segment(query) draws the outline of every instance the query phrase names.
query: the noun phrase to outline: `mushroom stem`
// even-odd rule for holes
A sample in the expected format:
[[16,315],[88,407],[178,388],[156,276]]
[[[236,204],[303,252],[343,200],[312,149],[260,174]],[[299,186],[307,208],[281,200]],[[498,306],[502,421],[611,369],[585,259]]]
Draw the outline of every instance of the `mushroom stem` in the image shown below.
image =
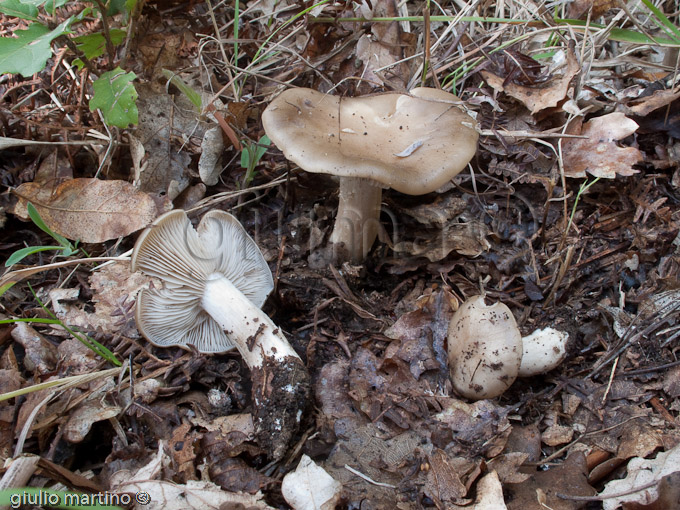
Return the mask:
[[379,226],[382,192],[382,188],[370,179],[354,177],[340,177],[339,202],[338,211],[330,241],[334,248],[334,256],[336,260],[343,258],[340,254],[343,247],[350,261],[354,263],[361,262],[366,256],[377,236]]
[[229,337],[233,339],[239,352],[250,369],[262,368],[264,358],[268,357],[280,362],[284,361],[286,357],[294,357],[299,359],[298,355],[282,334],[280,330],[264,312],[247,298],[226,278],[218,274],[212,274],[206,280],[201,306],[216,321]]
[[248,299],[226,278],[214,273],[207,278],[201,304],[204,309],[234,341],[238,350],[251,371],[253,414],[258,443],[273,454],[274,459],[280,459],[289,447],[294,434],[298,429],[310,396],[310,381],[308,372],[301,359],[271,319]]

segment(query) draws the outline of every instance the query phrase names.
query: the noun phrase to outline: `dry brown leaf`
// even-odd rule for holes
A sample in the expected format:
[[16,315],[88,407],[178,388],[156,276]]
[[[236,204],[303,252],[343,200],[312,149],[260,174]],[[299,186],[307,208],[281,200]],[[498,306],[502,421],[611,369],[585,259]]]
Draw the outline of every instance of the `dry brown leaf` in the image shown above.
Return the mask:
[[121,412],[121,408],[114,405],[104,405],[98,400],[92,400],[85,403],[76,409],[71,413],[67,422],[63,428],[63,437],[68,441],[74,443],[82,442],[90,431],[94,423],[101,421],[107,420],[116,416]]
[[636,131],[638,125],[619,111],[591,119],[580,127],[574,126],[569,129],[570,134],[580,134],[588,137],[583,139],[570,139],[563,141],[562,149],[564,164],[564,172],[567,177],[580,178],[585,177],[587,172],[596,177],[612,179],[618,175],[629,176],[639,172],[631,167],[643,160],[643,155],[639,150],[633,147],[619,147],[616,142],[630,135]]
[[656,427],[641,420],[636,420],[625,423],[616,456],[622,459],[628,459],[634,457],[640,457],[644,458],[649,456],[656,450],[663,447],[664,445],[662,432]]
[[612,495],[631,491],[636,488],[645,486],[655,481],[660,482],[663,478],[680,471],[680,444],[669,451],[659,453],[654,459],[645,459],[638,457],[631,459],[627,467],[628,474],[625,479],[610,481],[599,495],[605,497],[603,504],[604,510],[614,510],[623,505],[632,504],[649,505],[659,498],[658,484],[620,497],[606,497]]
[[568,7],[567,16],[569,18],[585,18],[587,13],[590,17],[589,19],[597,19],[608,10],[618,6],[616,0],[575,0],[569,3]]
[[[139,338],[139,334],[134,323],[134,298],[140,289],[149,283],[149,278],[138,272],[131,274],[129,262],[119,262],[94,271],[90,278],[91,288],[93,295],[91,300],[95,305],[95,313],[89,312],[85,303],[76,300],[66,301],[60,301],[59,294],[72,289],[56,289],[51,292],[55,313],[59,319],[71,326],[76,326],[90,330],[100,330],[109,333],[118,333],[130,338]],[[73,289],[76,293],[74,298],[78,298],[78,289]]]
[[[146,82],[136,86],[138,93],[139,123],[134,133],[139,142],[132,146],[137,163],[134,169],[134,182],[142,191],[154,194],[166,194],[171,200],[177,197],[189,184],[189,174],[188,169],[191,157],[188,150],[180,150],[177,134],[190,134],[200,140],[208,124],[201,122],[193,104],[182,94],[172,96],[157,86],[165,80],[159,77],[158,82],[151,78]],[[176,58],[169,55],[175,38],[169,33],[150,36],[162,40],[152,41],[144,37],[140,43],[140,49],[142,53],[147,50],[153,63],[149,65],[149,69],[154,69],[158,77],[161,67],[176,69],[178,65],[163,66],[157,59]],[[152,43],[145,49],[144,42]]]
[[472,403],[453,398],[439,398],[443,410],[433,417],[437,423],[437,427],[441,429],[448,428],[456,434],[457,440],[464,444],[484,444],[484,453],[487,458],[492,458],[500,454],[505,447],[509,435],[512,428],[507,417],[508,411],[497,405],[491,400],[482,400]]
[[[462,482],[459,476],[460,471],[457,459],[452,459],[442,450],[437,448],[428,456],[428,460],[430,467],[428,471],[427,483],[423,491],[433,500],[448,504],[464,504],[467,502],[463,499],[467,492],[467,488]],[[470,462],[462,459],[466,463]]]
[[25,369],[37,376],[44,375],[53,371],[57,362],[58,357],[56,347],[27,323],[19,322],[15,326],[11,333],[12,338],[24,348],[25,352],[23,362]]
[[526,454],[528,462],[538,462],[541,455],[541,445],[540,434],[537,422],[526,426],[514,425],[508,439],[506,450],[507,453],[517,453]]
[[196,454],[194,445],[198,444],[201,435],[196,431],[192,429],[191,424],[187,423],[183,423],[174,429],[170,441],[170,446],[169,450],[173,460],[173,465],[176,473],[175,479],[183,482],[196,479],[196,473],[194,465]]
[[14,214],[28,221],[27,203],[31,202],[36,208],[44,221],[51,229],[69,239],[90,243],[95,243],[126,236],[145,227],[155,219],[160,213],[153,198],[145,193],[139,191],[127,182],[118,180],[106,181],[90,178],[79,178],[63,182],[53,189],[34,182],[22,184],[14,192],[20,199],[14,209]]
[[397,253],[405,253],[412,256],[425,257],[432,262],[436,262],[445,258],[453,251],[468,257],[476,257],[489,249],[491,245],[487,240],[489,228],[480,221],[471,221],[466,223],[450,223],[440,230],[426,231],[422,233],[422,237],[413,242],[407,241],[396,243],[392,249]]
[[487,474],[477,483],[475,500],[472,505],[466,506],[451,505],[449,508],[452,510],[507,510],[503,495],[503,488],[498,475],[494,470]]
[[185,484],[179,484],[169,481],[157,480],[162,470],[162,466],[170,464],[170,459],[164,451],[165,447],[163,441],[159,441],[159,450],[155,458],[134,473],[123,469],[111,476],[112,484],[109,491],[121,493],[141,494],[145,499],[136,498],[132,507],[135,510],[190,510],[194,509],[207,510],[221,510],[227,508],[243,508],[251,510],[274,510],[264,502],[262,494],[258,492],[256,495],[226,492],[213,483],[201,481],[190,481]]
[[59,369],[62,374],[68,374],[72,375],[94,373],[97,369],[101,362],[101,358],[90,348],[75,338],[68,336],[58,344],[59,365]]
[[663,389],[670,398],[676,400],[680,397],[680,366],[676,366],[668,371],[664,377],[663,384]]
[[[507,498],[507,507],[511,510],[546,510],[546,505],[553,510],[576,510],[583,507],[583,502],[560,498],[557,493],[574,496],[593,496],[596,491],[587,482],[587,468],[585,458],[582,452],[573,452],[561,465],[553,467],[546,471],[535,471],[528,480],[519,484],[505,484],[504,491]],[[542,491],[546,501],[542,504],[537,500],[538,491]]]
[[557,424],[553,424],[546,429],[541,435],[541,439],[543,443],[549,446],[555,446],[568,443],[572,440],[574,433],[573,428]]
[[496,472],[499,479],[504,483],[521,483],[529,478],[529,474],[518,471],[520,467],[529,457],[528,453],[513,452],[509,452],[498,456],[492,459],[487,462],[488,469]]
[[666,89],[658,90],[649,95],[636,100],[631,101],[625,108],[626,113],[629,113],[634,115],[645,116],[660,108],[668,105],[680,97],[680,89],[676,88],[677,89]]
[[[411,75],[408,66],[403,60],[407,37],[402,32],[399,22],[394,21],[389,23],[374,23],[371,27],[371,35],[365,34],[360,37],[356,45],[356,58],[362,63],[361,78],[370,83],[369,91],[375,87],[387,85],[392,90],[402,91],[406,89],[405,77]],[[373,3],[371,16],[378,17],[392,17],[400,15],[395,0],[380,0]],[[369,6],[365,4],[357,10],[368,10]]]
[[219,181],[219,177],[222,171],[222,166],[219,161],[224,150],[224,143],[222,135],[222,131],[219,126],[215,126],[205,131],[201,146],[202,151],[198,164],[200,178],[207,186],[215,186]]
[[505,93],[521,102],[534,114],[546,108],[553,107],[566,98],[571,81],[581,69],[573,49],[569,48],[566,54],[566,67],[560,76],[554,77],[546,83],[531,86],[527,86],[512,82],[505,83],[505,77],[498,76],[487,70],[480,71],[481,75],[494,90]]
[[296,510],[334,510],[339,499],[342,487],[340,483],[331,477],[323,468],[319,466],[309,457],[303,454],[301,459],[295,471],[289,473],[284,477],[281,488],[284,499]]

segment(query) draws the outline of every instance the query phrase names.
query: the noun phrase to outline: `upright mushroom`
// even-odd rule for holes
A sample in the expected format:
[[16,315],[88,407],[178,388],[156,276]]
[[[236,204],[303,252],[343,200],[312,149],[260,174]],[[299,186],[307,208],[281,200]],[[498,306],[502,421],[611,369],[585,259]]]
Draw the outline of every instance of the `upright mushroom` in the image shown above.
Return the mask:
[[448,348],[449,368],[453,385],[457,392],[467,398],[474,400],[497,397],[507,390],[518,377],[528,377],[547,372],[557,367],[565,359],[568,334],[549,327],[536,331],[523,338],[509,307],[500,302],[488,306],[483,296],[473,296],[465,301],[454,314],[450,322],[448,332]]
[[258,442],[277,459],[282,456],[299,426],[301,417],[309,401],[310,383],[308,373],[302,361],[280,330],[260,308],[273,287],[271,272],[258,247],[235,217],[225,212],[215,210],[205,214],[195,231],[184,211],[174,210],[159,217],[137,240],[132,257],[132,271],[141,271],[162,281],[163,286],[143,290],[137,298],[136,319],[139,332],[155,345],[186,347],[192,344],[199,352],[216,353],[237,348],[252,373],[252,403]]
[[465,167],[476,152],[478,135],[472,118],[462,109],[456,96],[438,89],[416,87],[409,94],[391,93],[353,98],[343,98],[304,88],[284,90],[264,111],[262,120],[266,133],[287,158],[309,172],[332,174],[340,177],[339,208],[330,242],[335,246],[343,246],[354,263],[363,260],[375,240],[378,230],[382,187],[390,187],[405,194],[418,195],[431,192],[442,186]]
[[473,400],[492,398],[500,395],[511,386],[518,374],[523,352],[522,338],[513,315],[507,306],[499,302],[488,306],[484,300],[484,296],[475,296],[465,301],[454,314],[449,325],[448,336],[448,349],[449,367],[454,388],[462,395]]

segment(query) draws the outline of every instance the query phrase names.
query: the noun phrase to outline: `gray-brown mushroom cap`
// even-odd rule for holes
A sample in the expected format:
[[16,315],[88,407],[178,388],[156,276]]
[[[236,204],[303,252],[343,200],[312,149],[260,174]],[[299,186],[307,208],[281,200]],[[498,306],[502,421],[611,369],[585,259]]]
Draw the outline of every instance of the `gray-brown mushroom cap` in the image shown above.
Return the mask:
[[234,343],[220,326],[201,306],[206,283],[212,275],[218,274],[226,278],[257,307],[261,307],[273,287],[273,280],[268,266],[255,242],[231,214],[221,211],[211,211],[204,216],[195,230],[184,211],[175,209],[159,217],[137,240],[132,256],[131,269],[161,279],[164,287],[155,287],[141,291],[138,297],[136,315],[138,329],[142,335],[155,345],[164,347],[174,345],[184,347],[192,344],[201,352],[223,352],[235,348]]
[[261,117],[266,133],[287,158],[307,171],[347,177],[360,177],[367,178],[406,194],[419,195],[436,190],[465,168],[476,152],[478,135],[474,127],[475,121],[463,110],[457,97],[441,90],[426,88],[414,88],[410,94],[391,93],[353,98],[342,98],[303,88],[285,90],[267,108]]

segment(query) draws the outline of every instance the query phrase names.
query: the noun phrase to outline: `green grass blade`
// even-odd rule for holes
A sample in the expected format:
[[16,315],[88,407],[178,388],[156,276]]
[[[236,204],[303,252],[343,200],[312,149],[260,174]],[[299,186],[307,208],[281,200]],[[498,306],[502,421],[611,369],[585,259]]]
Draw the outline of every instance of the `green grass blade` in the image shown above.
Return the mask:
[[54,239],[63,247],[68,249],[73,250],[73,246],[69,240],[53,231],[47,226],[37,210],[33,204],[29,202],[27,205],[27,211],[32,221],[42,230],[49,235]]
[[238,47],[240,16],[240,4],[239,0],[235,0],[234,4],[234,65],[237,66],[238,64]]
[[53,250],[60,250],[63,248],[60,246],[43,246],[39,247],[28,247],[20,249],[11,254],[5,263],[5,267],[9,267],[19,262],[28,256],[39,252]]
[[188,85],[178,76],[173,72],[166,69],[162,69],[163,76],[169,80],[171,84],[178,88],[182,93],[186,95],[189,100],[195,105],[199,112],[201,111],[202,107],[202,100],[201,95]]
[[664,13],[648,0],[642,0],[643,4],[652,12],[657,19],[660,25],[665,28],[666,33],[675,40],[676,43],[680,43],[680,31],[667,17]]

